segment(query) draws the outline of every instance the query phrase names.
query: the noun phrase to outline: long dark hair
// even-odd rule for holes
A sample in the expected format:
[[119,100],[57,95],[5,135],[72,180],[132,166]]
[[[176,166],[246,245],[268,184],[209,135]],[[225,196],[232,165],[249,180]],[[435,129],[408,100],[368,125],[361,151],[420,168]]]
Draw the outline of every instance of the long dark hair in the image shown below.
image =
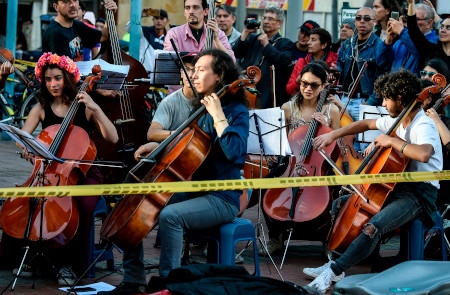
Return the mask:
[[40,89],[38,97],[43,108],[48,104],[50,104],[53,102],[54,98],[47,88],[45,81],[45,73],[47,69],[53,69],[57,68],[62,70],[64,80],[63,97],[63,102],[68,106],[73,100],[78,92],[77,84],[75,81],[74,76],[63,69],[54,64],[45,65],[42,70],[42,77],[40,85]]
[[[216,93],[226,85],[228,85],[240,78],[239,70],[235,65],[231,57],[226,53],[218,49],[212,48],[214,49],[207,49],[202,52],[194,59],[194,63],[196,63],[200,57],[209,55],[213,57],[211,65],[213,72],[219,75],[220,80],[215,87],[214,90]],[[227,94],[222,98],[221,102],[233,101],[242,103],[246,106],[247,101],[244,89],[242,88],[234,95]]]

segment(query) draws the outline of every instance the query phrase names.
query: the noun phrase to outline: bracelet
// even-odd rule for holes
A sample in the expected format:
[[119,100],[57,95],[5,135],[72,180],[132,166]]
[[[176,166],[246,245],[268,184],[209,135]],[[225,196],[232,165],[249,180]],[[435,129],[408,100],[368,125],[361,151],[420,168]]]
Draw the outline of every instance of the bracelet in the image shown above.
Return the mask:
[[221,122],[228,122],[228,120],[227,119],[224,119],[220,120],[216,122],[215,121],[213,127],[216,128],[217,124]]
[[406,141],[402,146],[400,150],[401,153],[403,154],[405,148],[408,144]]

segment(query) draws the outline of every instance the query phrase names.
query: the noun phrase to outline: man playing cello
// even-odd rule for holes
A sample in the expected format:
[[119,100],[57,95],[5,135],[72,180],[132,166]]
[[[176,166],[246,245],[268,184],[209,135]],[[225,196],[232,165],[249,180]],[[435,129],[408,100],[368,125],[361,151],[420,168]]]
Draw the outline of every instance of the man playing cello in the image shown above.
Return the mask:
[[[436,180],[422,182],[410,183],[398,183],[385,202],[381,210],[376,214],[363,226],[362,231],[337,260],[331,260],[323,266],[316,268],[305,268],[302,272],[316,279],[308,285],[318,288],[321,292],[326,292],[332,282],[344,277],[344,271],[369,256],[375,248],[381,237],[386,233],[400,227],[414,218],[421,215],[426,223],[430,224],[434,223],[435,202],[440,183]],[[440,140],[436,125],[424,112],[418,102],[406,116],[396,131],[397,138],[382,134],[373,141],[378,149],[391,148],[399,152],[409,159],[405,171],[409,172],[422,171],[435,171],[442,170],[443,164]],[[375,81],[375,92],[383,98],[383,103],[390,115],[382,118],[358,121],[341,128],[322,135],[314,139],[314,147],[319,150],[328,145],[338,138],[347,135],[377,129],[386,132],[393,124],[402,111],[417,95],[421,90],[420,82],[415,75],[403,70],[398,72],[384,75]]]

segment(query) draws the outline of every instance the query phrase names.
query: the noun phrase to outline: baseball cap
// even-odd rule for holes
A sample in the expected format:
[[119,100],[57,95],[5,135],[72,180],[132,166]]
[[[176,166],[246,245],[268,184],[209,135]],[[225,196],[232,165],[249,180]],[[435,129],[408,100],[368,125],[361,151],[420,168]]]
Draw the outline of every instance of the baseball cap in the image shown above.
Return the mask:
[[[184,63],[192,63],[195,57],[199,54],[198,52],[182,52],[181,55],[182,55],[181,58]],[[184,55],[182,54],[184,53]]]
[[85,20],[89,21],[91,25],[95,25],[96,20],[95,17],[94,13],[91,11],[86,11],[83,17],[83,20]]
[[164,18],[168,18],[168,14],[167,11],[166,11],[162,9],[160,9],[159,12],[159,17]]
[[315,22],[311,20],[307,20],[299,27],[302,31],[303,30],[309,35],[311,30],[315,28],[320,28],[320,25]]

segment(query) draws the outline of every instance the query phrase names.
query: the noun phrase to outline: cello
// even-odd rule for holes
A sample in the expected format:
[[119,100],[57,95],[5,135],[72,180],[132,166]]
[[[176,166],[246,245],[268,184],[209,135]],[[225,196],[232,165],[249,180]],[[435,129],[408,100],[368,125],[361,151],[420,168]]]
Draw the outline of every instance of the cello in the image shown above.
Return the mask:
[[[52,198],[38,197],[27,198],[21,197],[7,198],[0,213],[0,223],[4,232],[17,239],[27,239],[31,241],[47,241],[49,247],[59,247],[68,243],[74,236],[78,228],[79,216],[76,200],[71,197],[64,196]],[[90,164],[80,164],[84,162],[92,163],[96,156],[96,147],[85,130],[72,124],[74,118],[79,108],[79,101],[75,98],[61,124],[51,125],[40,132],[36,139],[54,155],[60,159],[71,159],[66,162],[51,161],[37,157],[34,161],[34,167],[30,177],[20,186],[25,187],[48,186],[57,186],[76,185],[81,176],[86,174],[90,167]],[[93,86],[101,77],[101,71],[100,66],[96,65],[93,71],[96,76],[89,76],[80,87],[80,91],[90,92]]]
[[[396,183],[375,183],[361,185],[359,189],[360,193],[352,193],[339,212],[328,241],[328,246],[329,250],[342,253],[361,232],[364,225],[375,215],[380,211],[384,203],[394,188]],[[365,174],[394,173],[403,172],[407,165],[408,159],[401,153],[391,147],[391,148],[374,149],[369,156],[365,158],[357,173],[358,174],[367,166]],[[403,120],[411,111],[418,102],[422,102],[431,95],[439,93],[446,84],[445,77],[439,74],[435,74],[432,80],[436,85],[425,88],[416,99],[411,101],[409,105],[404,108],[391,128],[386,133],[386,135],[395,136],[395,131],[399,127]],[[372,157],[376,160],[371,161]]]
[[[160,144],[154,151],[129,171],[126,182],[132,181],[145,183],[187,181],[205,159],[211,148],[211,138],[198,125],[198,119],[206,112],[206,108],[203,104],[189,119]],[[135,248],[155,225],[161,211],[174,194],[161,192],[144,195],[136,195],[124,196],[113,209],[104,222],[100,233],[102,238],[113,243],[123,250],[130,250]],[[216,93],[220,99],[227,93],[235,94],[240,88],[250,85],[255,82],[250,79],[239,79],[230,84],[225,86]]]
[[[145,102],[144,98],[150,87],[145,84],[140,84],[129,88],[126,84],[121,91],[118,104],[116,99],[112,99],[98,95],[93,98],[116,127],[119,135],[119,142],[113,146],[97,134],[94,134],[93,139],[99,151],[98,156],[99,160],[114,160],[121,159],[127,167],[134,163],[133,153],[136,147],[146,143],[146,135],[149,125],[150,125],[145,114]],[[110,42],[104,42],[101,47],[100,58],[108,62],[117,65],[129,65],[130,68],[125,82],[134,83],[135,79],[142,78],[148,78],[148,74],[141,63],[121,50],[119,44],[119,39],[114,19],[114,13],[110,10],[106,10],[106,21],[108,28]],[[117,170],[103,168],[103,172],[105,177],[105,183],[115,183],[122,182],[125,177],[127,170],[117,174]]]
[[[331,204],[330,192],[328,187],[302,187],[300,188],[285,188],[268,189],[265,194],[263,200],[263,208],[267,215],[276,220],[302,222],[309,221],[328,213],[327,210]],[[294,156],[290,157],[288,167],[282,177],[317,176],[326,174],[326,168],[323,164],[324,160],[319,153],[312,151],[312,142],[314,137],[318,135],[330,132],[332,128],[321,125],[314,118],[309,125],[301,126],[292,131],[288,138],[292,152]],[[315,112],[320,112],[325,103],[328,92],[329,85],[321,92]],[[338,156],[335,142],[326,148],[325,152],[335,159]]]

